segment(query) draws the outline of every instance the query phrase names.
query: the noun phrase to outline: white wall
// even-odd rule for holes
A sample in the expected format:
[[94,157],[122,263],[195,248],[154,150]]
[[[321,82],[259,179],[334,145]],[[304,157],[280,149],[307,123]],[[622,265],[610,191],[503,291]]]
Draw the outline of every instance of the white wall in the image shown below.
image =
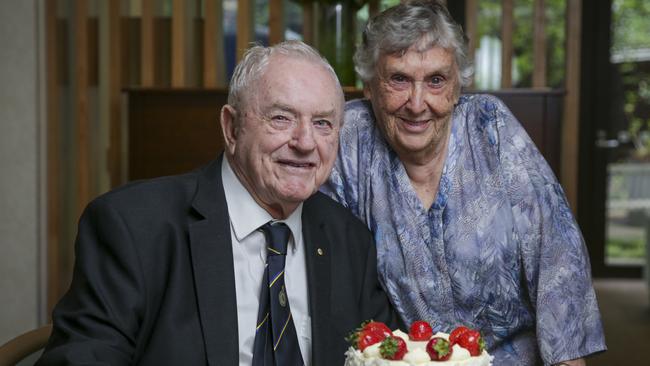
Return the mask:
[[42,138],[40,85],[39,42],[39,0],[1,0],[0,5],[0,345],[14,336],[39,325],[40,287],[39,253],[41,233],[41,177],[42,163],[40,142]]

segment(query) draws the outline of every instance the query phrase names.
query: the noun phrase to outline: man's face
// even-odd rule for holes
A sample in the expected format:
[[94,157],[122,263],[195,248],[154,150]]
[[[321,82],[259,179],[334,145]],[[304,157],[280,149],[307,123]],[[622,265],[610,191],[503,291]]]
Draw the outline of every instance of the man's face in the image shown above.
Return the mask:
[[330,73],[321,65],[280,55],[273,55],[262,75],[249,87],[238,111],[227,105],[222,111],[222,124],[230,161],[236,174],[258,203],[276,218],[285,218],[303,201],[312,195],[328,177],[336,157],[340,124],[342,120],[342,96]]
[[417,157],[431,157],[438,145],[444,142],[448,135],[450,121],[454,105],[457,103],[459,95],[458,68],[454,60],[454,54],[450,51],[439,47],[420,52],[411,47],[405,54],[387,54],[380,57],[377,64],[376,76],[365,87],[364,91],[367,98],[371,99],[378,125],[390,145],[402,159]]

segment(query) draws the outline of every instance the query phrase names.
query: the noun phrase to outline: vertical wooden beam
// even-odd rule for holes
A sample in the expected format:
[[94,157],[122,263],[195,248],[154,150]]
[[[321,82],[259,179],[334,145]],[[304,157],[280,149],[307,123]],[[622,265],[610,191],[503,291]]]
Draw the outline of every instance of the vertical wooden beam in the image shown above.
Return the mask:
[[302,2],[303,20],[303,40],[304,42],[313,46],[315,38],[314,37],[315,18],[314,15],[314,2],[304,1],[306,2]]
[[[467,57],[473,64],[475,59],[475,51],[477,47],[478,43],[477,19],[478,7],[478,0],[466,0],[465,17],[465,33],[468,38],[468,53]],[[472,81],[469,87],[473,86],[474,83],[472,78]]]
[[254,21],[253,16],[254,0],[238,0],[237,15],[237,38],[236,45],[237,43],[236,58],[237,62],[240,61],[244,53],[254,39]]
[[381,10],[380,8],[381,6],[381,1],[379,0],[369,0],[368,3],[368,8],[369,18],[371,18],[378,14]]
[[76,168],[77,190],[77,213],[80,214],[91,197],[90,186],[90,129],[88,99],[88,52],[87,19],[88,7],[87,0],[75,0],[75,4],[74,27],[76,40],[74,58],[74,62],[76,71],[75,76],[75,91],[74,112],[76,123],[77,163]]
[[502,0],[502,22],[501,35],[502,47],[501,58],[502,56],[501,65],[501,88],[512,88],[512,67],[513,45],[514,13],[514,0]]
[[182,87],[186,86],[186,57],[185,47],[186,15],[185,0],[173,0],[172,9],[172,74],[171,81],[172,87]]
[[282,42],[284,39],[284,0],[269,0],[269,45],[273,45]]
[[141,86],[146,87],[150,87],[154,85],[155,66],[154,57],[154,13],[153,0],[141,0],[140,34],[141,50],[140,48],[141,56],[140,70],[141,80]]
[[[121,62],[122,58],[121,51],[121,12],[120,1],[110,1],[108,4],[108,19],[109,35],[108,33],[109,63],[110,67],[107,68],[108,75],[107,79],[108,83],[108,110],[109,132],[109,142],[108,161],[110,176],[110,183],[111,187],[115,187],[124,183],[124,178],[122,175],[122,150],[121,111],[121,83],[122,67]],[[151,79],[147,80],[153,84],[153,74],[151,74]]]
[[580,70],[581,54],[582,0],[567,0],[566,23],[566,91],[562,129],[561,166],[560,180],[566,194],[568,202],[577,216],[578,161],[579,122],[580,86]]
[[534,60],[533,75],[533,88],[539,88],[546,87],[546,71],[547,67],[546,58],[546,44],[545,25],[546,21],[545,14],[545,7],[544,0],[534,0],[534,35],[533,56]]
[[204,59],[203,68],[203,85],[206,87],[218,87],[225,86],[225,67],[223,46],[223,28],[221,25],[223,22],[222,0],[204,0],[204,25],[203,44],[204,50],[203,55]]
[[59,87],[58,48],[60,44],[57,29],[57,0],[45,1],[46,74],[47,136],[47,190],[46,194],[47,216],[47,307],[48,320],[54,306],[63,292],[59,285],[61,281],[61,264],[60,259],[61,255],[62,219],[61,180],[61,128],[59,116]]

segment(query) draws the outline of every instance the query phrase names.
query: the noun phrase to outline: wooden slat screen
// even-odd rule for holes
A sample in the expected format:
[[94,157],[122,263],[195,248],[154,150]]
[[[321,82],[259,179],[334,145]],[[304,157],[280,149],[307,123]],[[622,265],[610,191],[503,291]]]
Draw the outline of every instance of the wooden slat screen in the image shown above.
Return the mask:
[[172,27],[172,87],[185,87],[187,79],[186,70],[186,54],[185,49],[186,45],[185,41],[186,33],[186,9],[184,0],[173,0]]
[[539,88],[546,87],[546,54],[545,15],[545,7],[544,0],[534,0],[534,15],[533,19],[534,25],[533,60],[534,60],[533,75],[533,80],[532,84],[534,88]]
[[[477,48],[478,44],[477,16],[478,10],[478,0],[466,0],[465,7],[466,5],[465,14],[465,31],[468,38],[468,57],[471,61],[475,59],[475,49]],[[472,87],[473,83],[469,86]]]
[[239,61],[247,48],[254,39],[254,29],[253,16],[254,0],[238,0],[237,15],[237,23],[236,60]]
[[[122,66],[121,62],[122,58],[120,41],[122,37],[121,16],[121,5],[119,1],[111,1],[105,6],[108,6],[109,40],[109,60],[106,72],[108,73],[108,107],[109,135],[108,168],[110,179],[110,186],[114,187],[120,184],[124,181],[124,177],[122,163],[122,134],[121,111]],[[153,78],[153,72],[148,76]]]
[[567,12],[566,16],[567,22],[566,67],[566,95],[564,105],[564,115],[562,127],[562,150],[561,182],[570,205],[577,215],[578,171],[579,112],[580,96],[580,66],[581,60],[580,47],[582,21],[581,16],[582,0],[567,0]]
[[271,45],[276,44],[284,40],[284,0],[269,0],[269,44]]
[[369,17],[371,17],[379,13],[381,9],[380,8],[381,3],[380,0],[369,0],[368,3],[368,9]]
[[512,67],[513,45],[514,13],[514,0],[502,0],[502,18],[501,39],[502,43],[501,62],[501,88],[507,89],[512,87]]
[[85,206],[91,198],[90,185],[90,128],[88,98],[88,72],[89,68],[88,61],[88,5],[86,0],[75,0],[75,7],[74,22],[76,30],[75,35],[76,39],[74,60],[77,72],[75,74],[75,93],[74,112],[76,123],[77,161],[76,168],[77,190],[77,214],[81,213]]
[[303,13],[303,41],[308,44],[313,45],[315,40],[314,25],[315,14],[314,9],[314,3],[308,3],[303,5],[302,9]]
[[154,17],[153,0],[141,0],[140,33],[140,39],[141,61],[140,66],[141,86],[146,87],[150,87],[154,85],[154,79],[156,64],[154,61]]
[[204,0],[204,21],[203,44],[203,86],[208,88],[225,86],[225,69],[223,51],[217,48],[223,45],[223,40],[222,17],[223,13],[221,0]]

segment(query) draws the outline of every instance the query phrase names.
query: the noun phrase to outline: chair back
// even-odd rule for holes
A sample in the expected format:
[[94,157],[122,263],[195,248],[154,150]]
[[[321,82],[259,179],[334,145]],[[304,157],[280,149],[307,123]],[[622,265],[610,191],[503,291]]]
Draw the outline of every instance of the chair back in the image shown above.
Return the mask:
[[21,361],[30,358],[29,356],[41,351],[46,345],[52,330],[52,325],[49,324],[42,327],[29,331],[14,338],[0,347],[0,366],[7,366],[22,365]]

